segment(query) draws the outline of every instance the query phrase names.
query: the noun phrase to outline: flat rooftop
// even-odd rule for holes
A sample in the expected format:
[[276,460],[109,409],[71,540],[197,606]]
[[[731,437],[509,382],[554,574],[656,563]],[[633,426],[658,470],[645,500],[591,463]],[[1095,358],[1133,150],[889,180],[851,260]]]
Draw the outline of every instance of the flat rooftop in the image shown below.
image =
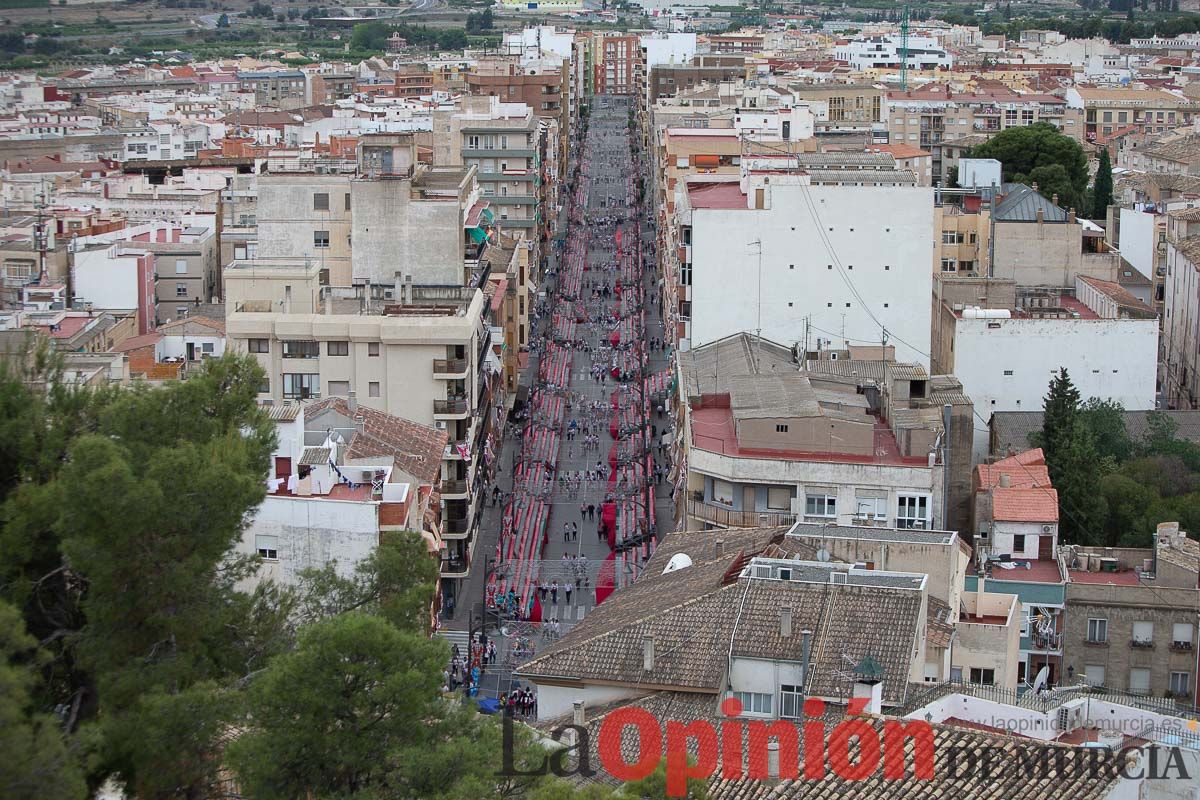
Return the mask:
[[1072,583],[1096,585],[1135,586],[1140,584],[1138,574],[1132,570],[1128,570],[1116,572],[1097,572],[1069,569],[1068,574],[1069,579]]
[[927,457],[908,457],[901,455],[896,438],[886,423],[874,421],[874,451],[872,455],[849,454],[832,451],[801,451],[780,449],[746,448],[739,446],[734,419],[731,408],[694,408],[691,413],[691,425],[692,445],[699,449],[734,457],[766,459],[785,461],[824,461],[834,463],[857,463],[902,466],[927,466]]
[[[1061,583],[1063,579],[1056,561],[1048,560],[1029,560],[1025,561],[995,562],[989,580],[1035,583]],[[1011,564],[1010,569],[1000,566],[1001,562]]]
[[899,542],[949,545],[953,540],[955,533],[947,531],[939,531],[887,528],[864,526],[845,526],[833,524],[828,525],[816,523],[798,522],[788,532],[787,536],[800,537],[858,539],[885,542]]

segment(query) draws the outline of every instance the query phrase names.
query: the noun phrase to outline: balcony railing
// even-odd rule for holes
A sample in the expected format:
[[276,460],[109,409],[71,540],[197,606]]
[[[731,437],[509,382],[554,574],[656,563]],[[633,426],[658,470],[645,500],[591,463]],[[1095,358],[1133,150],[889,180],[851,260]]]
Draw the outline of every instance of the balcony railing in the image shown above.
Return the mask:
[[457,556],[448,556],[443,558],[441,564],[441,575],[448,577],[459,577],[467,574],[470,569],[470,559],[468,554],[461,557]]
[[1192,642],[1188,641],[1173,641],[1170,646],[1170,650],[1174,652],[1192,652],[1193,648]]
[[1141,639],[1132,639],[1130,642],[1130,646],[1134,648],[1145,649],[1153,649],[1155,645],[1153,641]]
[[443,534],[458,535],[467,534],[469,527],[469,519],[465,518],[445,520],[443,524]]
[[441,484],[441,491],[444,498],[450,495],[458,495],[467,494],[469,490],[468,482],[465,480],[443,480]]
[[466,359],[435,359],[433,362],[433,372],[435,376],[453,376],[457,378],[463,376],[468,372],[469,364]]
[[689,499],[687,511],[689,516],[726,527],[743,527],[747,528],[781,526],[791,525],[796,522],[796,515],[786,512],[764,511],[740,511]]
[[470,410],[468,401],[464,399],[455,399],[451,400],[434,400],[434,411],[435,415],[446,415],[455,416],[468,414]]

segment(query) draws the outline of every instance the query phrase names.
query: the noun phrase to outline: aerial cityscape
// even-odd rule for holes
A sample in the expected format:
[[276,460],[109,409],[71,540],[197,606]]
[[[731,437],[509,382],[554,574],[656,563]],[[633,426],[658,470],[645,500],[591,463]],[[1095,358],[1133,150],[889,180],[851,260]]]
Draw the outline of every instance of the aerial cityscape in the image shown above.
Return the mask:
[[1200,0],[686,2],[682,0],[337,0],[0,0],[0,800],[638,800],[916,800],[1200,800]]

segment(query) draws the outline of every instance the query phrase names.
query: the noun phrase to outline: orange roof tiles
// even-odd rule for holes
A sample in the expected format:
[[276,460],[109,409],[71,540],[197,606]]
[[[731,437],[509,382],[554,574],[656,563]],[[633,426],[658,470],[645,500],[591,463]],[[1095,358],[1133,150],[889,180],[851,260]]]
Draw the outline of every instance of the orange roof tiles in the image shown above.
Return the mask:
[[992,491],[993,505],[993,519],[997,521],[1014,522],[1033,522],[1038,523],[1057,522],[1059,518],[1057,491],[1052,488],[1013,488],[997,487]]
[[1035,448],[990,464],[981,464],[976,467],[979,490],[998,488],[1002,474],[1008,476],[1011,488],[1048,488],[1052,486],[1045,464],[1044,453],[1040,448]]

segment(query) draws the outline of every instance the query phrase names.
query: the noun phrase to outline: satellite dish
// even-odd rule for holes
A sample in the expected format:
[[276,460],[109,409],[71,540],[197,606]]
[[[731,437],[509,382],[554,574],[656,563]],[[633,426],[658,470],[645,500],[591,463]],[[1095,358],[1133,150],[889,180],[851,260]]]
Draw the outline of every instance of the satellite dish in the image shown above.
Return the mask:
[[831,561],[831,555],[823,546],[817,551],[816,556],[817,560],[821,562],[827,562]]
[[1032,686],[1032,692],[1036,694],[1045,688],[1049,675],[1049,669],[1048,665],[1044,665],[1039,671]]

